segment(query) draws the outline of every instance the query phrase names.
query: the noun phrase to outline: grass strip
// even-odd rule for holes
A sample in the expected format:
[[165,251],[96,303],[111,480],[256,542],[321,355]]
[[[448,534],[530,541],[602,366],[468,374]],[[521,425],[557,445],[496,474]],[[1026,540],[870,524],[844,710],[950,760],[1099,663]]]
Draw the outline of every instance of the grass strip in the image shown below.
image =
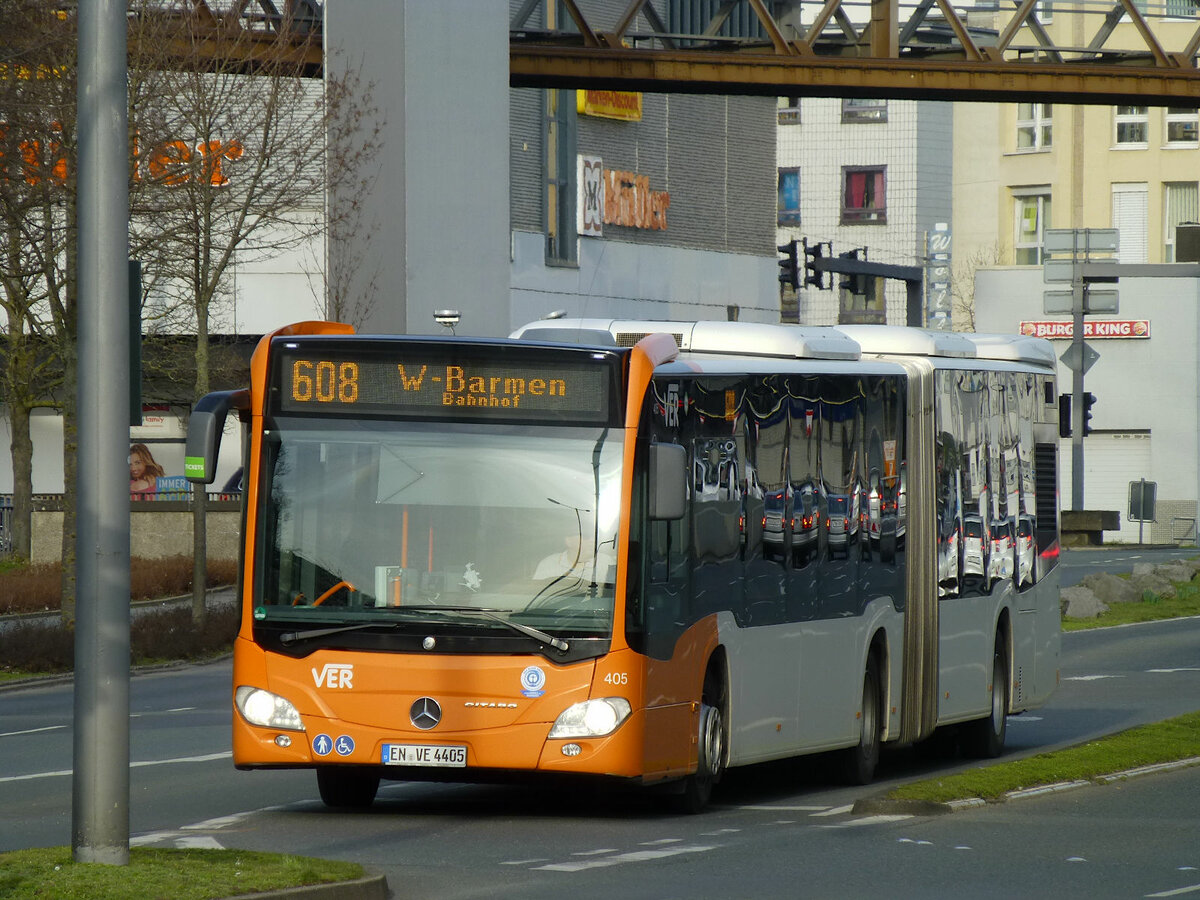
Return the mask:
[[996,801],[1011,791],[1047,786],[1059,783],[1094,779],[1143,766],[1200,757],[1200,712],[1194,712],[1158,723],[1137,727],[1096,740],[1064,749],[971,770],[959,774],[903,785],[886,794],[887,799],[924,801],[940,803],[977,798]]
[[74,863],[71,848],[57,847],[22,850],[0,854],[0,896],[10,900],[31,900],[52,897],[56,900],[128,900],[132,897],[167,898],[174,900],[216,900],[241,894],[352,880],[364,877],[363,867],[354,863],[288,855],[236,850],[131,848],[128,866]]

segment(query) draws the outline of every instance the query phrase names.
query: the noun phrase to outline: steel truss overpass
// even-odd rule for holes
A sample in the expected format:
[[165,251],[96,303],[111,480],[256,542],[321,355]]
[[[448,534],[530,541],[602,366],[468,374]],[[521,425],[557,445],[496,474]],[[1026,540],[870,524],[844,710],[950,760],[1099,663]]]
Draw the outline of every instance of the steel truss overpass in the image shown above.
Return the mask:
[[[568,87],[686,93],[1007,101],[1186,106],[1200,105],[1200,7],[1197,0],[980,0],[975,7],[954,6],[949,0],[726,0],[703,3],[674,0],[630,0],[616,16],[614,4],[591,0],[560,0],[565,13],[555,27],[544,27],[547,0],[526,0],[510,21],[510,84],[515,87]],[[314,0],[190,0],[169,14],[187,19],[191,35],[206,31],[215,42],[235,38],[245,49],[249,69],[269,50],[289,42],[304,59],[308,75],[321,73],[321,5]]]

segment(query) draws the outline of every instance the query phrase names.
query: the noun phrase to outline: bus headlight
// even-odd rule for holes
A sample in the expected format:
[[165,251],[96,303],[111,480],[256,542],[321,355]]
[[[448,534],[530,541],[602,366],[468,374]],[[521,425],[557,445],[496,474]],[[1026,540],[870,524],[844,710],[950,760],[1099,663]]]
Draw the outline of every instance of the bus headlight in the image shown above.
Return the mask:
[[573,705],[560,714],[549,732],[549,738],[597,737],[609,734],[617,729],[631,713],[631,706],[627,699],[617,697],[611,697],[584,701]]
[[282,697],[256,687],[248,686],[238,686],[235,692],[235,706],[248,723],[259,726],[299,731],[305,731],[299,712],[290,701]]

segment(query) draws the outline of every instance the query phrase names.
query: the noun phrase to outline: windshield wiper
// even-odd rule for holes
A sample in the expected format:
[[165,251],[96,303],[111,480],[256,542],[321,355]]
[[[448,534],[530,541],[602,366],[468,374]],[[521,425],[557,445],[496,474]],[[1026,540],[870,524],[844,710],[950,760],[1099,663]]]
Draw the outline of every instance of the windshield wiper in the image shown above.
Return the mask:
[[[567,642],[525,624],[512,621],[496,614],[505,610],[466,606],[421,605],[393,608],[389,610],[389,614],[404,612],[473,614],[478,615],[506,626],[524,635],[562,652],[566,652],[570,648]],[[365,623],[282,633],[279,637],[280,644],[290,644],[297,641],[325,637],[341,633],[378,627],[394,628],[400,623],[375,621]]]
[[496,614],[505,610],[466,606],[422,606],[409,608],[425,611],[448,612],[471,614],[476,614],[504,625],[516,631],[562,652],[566,652],[570,648],[567,642],[525,624],[513,621]]

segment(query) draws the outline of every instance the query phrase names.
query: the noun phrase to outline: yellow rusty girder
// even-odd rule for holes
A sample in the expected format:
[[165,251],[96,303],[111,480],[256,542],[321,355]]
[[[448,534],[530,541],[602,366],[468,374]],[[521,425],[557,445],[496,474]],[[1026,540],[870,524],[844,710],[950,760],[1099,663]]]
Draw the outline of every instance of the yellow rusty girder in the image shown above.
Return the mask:
[[[539,30],[532,23],[545,0],[528,0],[510,22],[510,83],[517,87],[598,87],[641,91],[799,96],[803,95],[995,101],[1029,99],[1053,102],[1200,106],[1200,71],[1197,67],[1200,19],[1172,7],[1173,18],[1147,15],[1133,0],[1078,0],[1055,3],[1053,24],[1039,21],[1036,0],[1003,0],[1006,9],[986,11],[990,21],[982,28],[977,15],[970,21],[948,0],[873,0],[868,21],[855,23],[850,6],[838,0],[802,4],[759,0],[725,0],[708,21],[683,33],[669,31],[649,0],[632,0],[610,28],[605,26],[587,0],[564,0],[576,29],[571,32]],[[739,8],[750,11],[757,34],[731,37],[725,25]]]
[[644,92],[962,100],[1005,102],[1019,99],[1062,103],[1200,106],[1200,70],[1138,66],[1060,63],[1026,64],[955,58],[882,59],[823,56],[781,56],[685,51],[584,50],[523,44],[510,47],[510,84],[515,87],[590,87]]

